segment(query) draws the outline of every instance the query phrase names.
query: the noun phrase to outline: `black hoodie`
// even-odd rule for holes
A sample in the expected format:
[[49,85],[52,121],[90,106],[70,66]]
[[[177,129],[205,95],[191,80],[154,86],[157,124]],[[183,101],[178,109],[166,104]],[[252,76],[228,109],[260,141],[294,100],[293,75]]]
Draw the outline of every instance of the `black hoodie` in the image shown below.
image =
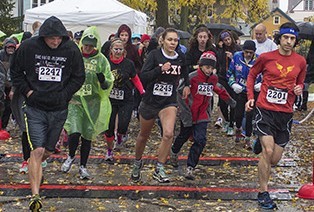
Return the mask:
[[[52,16],[44,21],[39,31],[39,36],[33,37],[24,41],[20,46],[15,55],[11,64],[11,77],[13,84],[25,97],[30,90],[35,91],[26,100],[27,105],[46,111],[55,111],[67,109],[68,103],[75,92],[80,89],[85,79],[84,63],[79,49],[75,43],[68,38],[67,32],[63,24],[58,18]],[[51,49],[44,40],[44,37],[48,37],[51,36],[62,36],[62,43],[55,49]]]

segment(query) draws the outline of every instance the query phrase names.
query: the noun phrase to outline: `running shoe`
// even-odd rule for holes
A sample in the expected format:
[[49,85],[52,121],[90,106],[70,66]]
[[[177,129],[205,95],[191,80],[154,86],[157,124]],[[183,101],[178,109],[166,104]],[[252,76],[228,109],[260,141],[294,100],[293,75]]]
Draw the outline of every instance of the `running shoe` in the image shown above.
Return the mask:
[[172,148],[170,151],[170,160],[169,161],[171,165],[175,168],[179,167],[178,166],[178,154],[177,153],[173,153]]
[[153,177],[154,179],[161,183],[169,183],[170,181],[170,180],[165,172],[164,168],[165,167],[161,166],[157,168],[156,168],[154,172]]
[[47,164],[47,160],[46,160],[44,161],[43,161],[41,165],[42,165],[42,168],[46,168],[48,163]]
[[229,122],[226,122],[223,124],[222,131],[226,133],[228,132],[228,128],[230,123]]
[[195,179],[194,172],[194,168],[190,166],[188,166],[186,172],[185,178],[189,180],[194,180]]
[[252,143],[252,147],[251,147],[254,153],[256,154],[260,154],[262,151],[262,146],[260,142],[259,138],[255,139]]
[[42,202],[40,197],[39,194],[34,194],[36,195],[33,195],[29,203],[29,210],[33,212],[35,212],[40,211],[40,210],[42,207]]
[[19,168],[19,172],[22,174],[24,174],[28,173],[28,162],[27,161],[23,161],[20,170]]
[[215,128],[219,129],[223,127],[223,120],[220,116],[216,121],[214,125],[215,127]]
[[88,173],[87,168],[82,165],[79,167],[79,169],[80,179],[85,180],[91,179],[90,178],[90,174]]
[[277,208],[277,206],[275,202],[270,198],[269,192],[265,191],[266,192],[259,192],[258,195],[258,202],[260,206],[264,209],[273,209]]
[[112,162],[114,160],[113,155],[113,151],[109,149],[108,148],[106,155],[105,156],[105,160],[108,161]]
[[75,157],[73,158],[72,159],[69,155],[68,157],[62,165],[61,167],[61,171],[65,173],[69,172],[73,163],[75,159]]
[[235,137],[236,137],[235,140],[236,143],[239,143],[243,137],[241,128],[237,129],[236,128]]
[[228,127],[227,132],[227,136],[233,136],[234,135],[234,131],[233,127]]
[[245,137],[244,142],[245,140],[245,143],[243,147],[248,150],[252,150],[252,145],[251,138],[249,137]]
[[131,180],[136,183],[137,181],[138,183],[141,179],[141,170],[143,166],[143,162],[142,160],[136,161],[136,159],[133,165],[133,169],[131,175]]

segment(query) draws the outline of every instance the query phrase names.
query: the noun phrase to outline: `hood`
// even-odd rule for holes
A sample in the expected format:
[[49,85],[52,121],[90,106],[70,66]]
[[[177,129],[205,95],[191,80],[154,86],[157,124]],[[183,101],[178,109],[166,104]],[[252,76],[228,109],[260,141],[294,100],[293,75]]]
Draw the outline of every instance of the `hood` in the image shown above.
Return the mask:
[[56,36],[62,36],[64,40],[65,39],[69,39],[66,28],[65,27],[61,21],[61,20],[54,16],[50,16],[52,17],[47,18],[41,26],[39,30],[39,37]]
[[131,41],[131,37],[132,35],[130,27],[125,24],[122,24],[118,29],[117,33],[117,37],[119,38],[122,31],[126,31],[129,35],[129,38],[127,43],[132,43]]
[[16,48],[16,43],[14,39],[12,38],[7,38],[5,39],[3,44],[4,48],[6,48],[10,46],[12,46]]
[[82,45],[82,40],[83,42],[84,38],[88,36],[89,37],[95,37],[97,40],[97,44],[96,49],[99,50],[101,49],[101,40],[96,26],[91,26],[87,28],[86,28],[83,33],[79,44],[79,48],[81,49]]

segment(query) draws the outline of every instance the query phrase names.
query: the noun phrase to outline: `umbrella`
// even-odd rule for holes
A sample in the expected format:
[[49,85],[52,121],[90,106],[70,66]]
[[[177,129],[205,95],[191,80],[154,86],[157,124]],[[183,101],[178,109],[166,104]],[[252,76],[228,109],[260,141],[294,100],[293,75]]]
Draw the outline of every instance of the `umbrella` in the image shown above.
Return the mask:
[[206,25],[207,27],[213,35],[217,36],[222,30],[228,30],[233,31],[239,36],[244,35],[244,34],[240,29],[228,24],[220,23],[207,23]]
[[3,31],[0,30],[0,38],[6,35]]
[[297,25],[300,31],[299,34],[299,38],[304,39],[310,40],[314,39],[314,23],[312,22],[298,22]]
[[180,30],[177,30],[178,34],[181,40],[182,39],[188,39],[192,36],[191,35],[189,32]]

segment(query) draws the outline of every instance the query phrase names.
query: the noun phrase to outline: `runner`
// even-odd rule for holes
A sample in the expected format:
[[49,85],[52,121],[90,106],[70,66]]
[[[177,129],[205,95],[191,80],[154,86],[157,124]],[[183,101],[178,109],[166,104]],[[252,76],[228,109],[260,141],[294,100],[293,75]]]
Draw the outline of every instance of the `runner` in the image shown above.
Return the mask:
[[177,47],[179,38],[176,30],[168,27],[162,35],[161,40],[162,48],[151,51],[143,67],[140,77],[145,88],[146,92],[139,107],[140,119],[140,130],[136,142],[136,146],[135,159],[131,176],[131,179],[135,182],[141,181],[141,169],[143,166],[142,156],[144,152],[147,141],[157,117],[159,116],[163,130],[163,134],[158,152],[158,160],[153,177],[153,178],[162,183],[169,182],[170,181],[164,170],[164,163],[166,162],[171,146],[173,140],[175,123],[177,110],[176,91],[178,81],[182,76],[185,80],[185,86],[183,90],[182,98],[186,99],[190,92],[188,74],[185,64],[184,57],[176,52],[175,49]]
[[72,165],[75,159],[75,153],[79,144],[79,140],[81,139],[80,160],[79,174],[81,179],[90,179],[90,175],[86,167],[87,162],[91,148],[91,141],[96,138],[96,136],[108,129],[111,107],[109,99],[110,91],[112,87],[114,78],[110,71],[110,64],[104,55],[99,51],[100,47],[100,38],[97,32],[97,28],[93,26],[84,30],[79,46],[81,47],[85,67],[86,77],[84,84],[79,91],[75,93],[69,105],[69,114],[64,127],[68,134],[69,150],[69,155],[61,167],[61,171],[66,173],[70,171]]
[[112,112],[110,117],[109,128],[105,134],[105,138],[108,147],[107,152],[105,159],[109,161],[113,161],[113,155],[112,148],[113,150],[114,133],[116,121],[116,115],[118,115],[117,139],[115,142],[115,150],[119,150],[123,145],[126,139],[126,135],[131,117],[133,108],[131,107],[134,102],[134,98],[133,89],[135,85],[141,95],[145,92],[143,88],[142,84],[136,72],[133,62],[125,57],[126,53],[123,42],[119,39],[112,40],[110,51],[110,57],[109,61],[110,63],[111,71],[114,77],[114,84],[110,94],[110,100],[112,108]]
[[180,118],[181,126],[179,135],[177,136],[171,149],[170,162],[174,167],[178,167],[178,154],[184,143],[188,140],[190,136],[193,136],[193,143],[190,149],[187,162],[187,169],[185,177],[190,180],[194,180],[194,170],[198,163],[201,154],[206,144],[207,126],[210,120],[211,100],[214,91],[215,92],[232,107],[235,107],[236,103],[229,95],[225,89],[220,87],[217,85],[218,79],[217,75],[212,74],[216,67],[216,58],[213,52],[209,51],[202,54],[199,61],[199,67],[196,71],[189,74],[189,79],[191,86],[191,95],[185,99],[182,98],[182,91],[186,82],[180,81],[178,92],[178,97],[177,97],[180,110]]
[[256,106],[257,114],[255,118],[256,133],[259,137],[253,145],[253,151],[257,154],[262,153],[258,165],[259,190],[258,197],[258,201],[261,207],[265,209],[273,209],[277,207],[275,202],[271,199],[268,190],[268,183],[272,165],[276,165],[281,158],[284,148],[289,141],[292,124],[293,108],[295,97],[301,95],[306,72],[306,62],[304,58],[293,51],[298,41],[298,33],[299,29],[293,23],[285,23],[280,26],[278,37],[274,40],[279,44],[279,49],[274,51],[262,54],[256,61],[249,73],[247,84],[248,100],[246,104],[246,111],[251,111],[255,105],[254,94],[254,84],[257,76],[261,73],[263,74],[263,79],[261,87],[261,91],[256,102]]
[[85,78],[83,62],[80,52],[76,45],[68,38],[66,29],[60,20],[53,16],[45,20],[39,31],[39,36],[26,40],[20,46],[14,58],[14,65],[11,66],[11,77],[14,87],[26,97],[26,106],[24,107],[26,127],[28,140],[32,149],[29,161],[29,178],[32,196],[29,206],[30,211],[37,211],[43,206],[39,194],[40,184],[42,180],[42,170],[41,163],[52,154],[67,116],[67,111],[68,103],[74,93],[80,88],[83,83]]
[[[232,60],[227,73],[228,84],[229,84],[235,93],[234,97],[237,102],[237,106],[235,109],[235,117],[236,125],[235,142],[238,143],[242,140],[242,123],[245,115],[245,143],[244,148],[249,149],[251,148],[252,123],[253,117],[253,111],[245,112],[245,104],[247,101],[247,89],[246,87],[247,77],[251,68],[259,55],[255,54],[256,48],[254,41],[250,40],[245,40],[243,47],[243,51],[239,51],[235,53]],[[257,97],[261,84],[261,74],[256,81],[256,83],[254,86],[255,93],[255,97]]]

